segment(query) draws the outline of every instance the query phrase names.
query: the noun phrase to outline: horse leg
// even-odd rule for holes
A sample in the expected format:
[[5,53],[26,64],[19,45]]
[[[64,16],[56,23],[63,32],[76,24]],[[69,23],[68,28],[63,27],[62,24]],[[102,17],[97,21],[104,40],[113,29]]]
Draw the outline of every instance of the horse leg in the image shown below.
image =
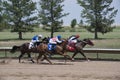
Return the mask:
[[43,56],[42,55],[40,52],[37,58],[37,63],[39,63],[39,59]]
[[74,61],[74,57],[76,56],[77,52],[73,52],[75,53],[72,55],[72,61]]
[[21,63],[21,59],[25,53],[21,52],[21,54],[19,56],[19,63]]
[[68,55],[64,55],[71,60],[73,59]]
[[27,53],[29,60],[33,62],[31,63],[35,63],[32,58],[30,53]]
[[65,53],[63,54],[62,54],[65,58],[65,62],[67,57],[68,58],[71,60],[73,59],[68,55]]
[[85,57],[84,58],[88,61],[90,61],[83,52],[84,51],[80,51],[81,55]]
[[44,53],[44,59],[45,59],[51,64],[53,64],[48,58]]
[[65,54],[63,54],[63,55],[65,59],[65,65],[67,61],[67,59],[68,57],[71,61],[72,59],[69,55]]
[[45,57],[41,58],[41,61],[44,61],[45,59]]

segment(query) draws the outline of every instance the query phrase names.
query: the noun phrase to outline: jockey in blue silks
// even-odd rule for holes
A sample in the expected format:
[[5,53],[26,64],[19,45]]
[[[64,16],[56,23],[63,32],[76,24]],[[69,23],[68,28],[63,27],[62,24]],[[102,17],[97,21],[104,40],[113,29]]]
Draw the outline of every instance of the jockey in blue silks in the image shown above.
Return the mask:
[[39,43],[41,38],[42,40],[42,35],[35,35],[32,39],[29,46],[29,49],[33,48],[37,46],[36,44],[37,44],[38,41]]

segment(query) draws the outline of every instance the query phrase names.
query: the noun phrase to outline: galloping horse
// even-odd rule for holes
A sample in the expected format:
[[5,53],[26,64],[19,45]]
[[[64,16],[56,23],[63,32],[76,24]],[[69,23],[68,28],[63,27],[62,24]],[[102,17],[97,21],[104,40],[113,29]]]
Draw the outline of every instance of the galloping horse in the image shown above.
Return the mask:
[[[17,50],[18,50],[22,53],[19,55],[19,64],[21,61],[21,59],[26,52],[30,60],[34,63],[33,59],[32,58],[30,53],[33,52],[34,53],[38,53],[44,55],[48,62],[49,61],[51,63],[46,57],[45,52],[38,48],[45,46],[42,44],[42,46],[40,45],[39,47],[39,44],[44,43],[48,43],[46,42],[48,38],[45,37],[45,39],[44,37],[40,43],[38,43],[38,46],[34,48],[30,49],[29,48],[29,43],[23,43],[22,45],[18,46],[14,45],[16,46],[13,46],[10,52],[13,53]],[[44,54],[41,53],[44,52]]]
[[83,51],[83,48],[87,45],[94,46],[94,43],[89,39],[85,39],[82,41],[78,41],[75,45],[75,50],[71,51],[67,48],[66,47],[67,51],[74,52],[74,54],[72,56],[72,60],[74,60],[75,55],[79,53],[81,53],[82,57],[83,55],[85,59],[89,61],[89,60],[86,56]]
[[[66,49],[65,49],[68,43],[68,41],[64,39],[61,44],[56,45],[56,49],[55,47],[54,51],[52,51],[48,50],[48,45],[46,44],[47,45],[43,48],[45,49],[41,48],[42,49],[48,53],[49,55],[54,54],[52,55],[57,54],[64,56],[66,58],[70,58],[72,61],[72,58],[68,55],[66,53]],[[42,53],[41,55],[40,53],[37,59],[37,63],[39,63],[39,59],[42,57]],[[44,58],[43,59],[44,61]]]
[[[74,54],[72,55],[72,60],[74,60],[75,55],[77,55],[79,52],[85,59],[89,61],[89,59],[86,57],[86,55],[84,54],[83,49],[86,45],[94,46],[94,43],[90,39],[84,39],[81,41],[81,40],[78,40],[78,41],[75,46],[74,50],[72,51],[68,49],[69,45],[68,45],[68,40],[67,39],[64,39],[65,41],[64,43],[62,43],[62,45],[60,45],[63,49],[65,54],[66,52],[73,52]],[[48,42],[48,39],[46,38],[45,41]],[[49,51],[49,53],[51,53],[52,54],[52,52]],[[54,54],[54,53],[53,54]]]

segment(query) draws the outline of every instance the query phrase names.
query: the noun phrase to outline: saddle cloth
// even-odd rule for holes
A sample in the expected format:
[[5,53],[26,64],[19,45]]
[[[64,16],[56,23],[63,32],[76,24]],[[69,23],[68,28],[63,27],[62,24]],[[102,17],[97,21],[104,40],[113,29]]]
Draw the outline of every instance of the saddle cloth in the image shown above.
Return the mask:
[[67,48],[69,51],[75,51],[75,43],[68,43]]
[[67,50],[71,51],[75,51],[75,48],[71,46],[67,45]]
[[48,44],[48,50],[53,51],[55,50],[56,46],[55,44]]

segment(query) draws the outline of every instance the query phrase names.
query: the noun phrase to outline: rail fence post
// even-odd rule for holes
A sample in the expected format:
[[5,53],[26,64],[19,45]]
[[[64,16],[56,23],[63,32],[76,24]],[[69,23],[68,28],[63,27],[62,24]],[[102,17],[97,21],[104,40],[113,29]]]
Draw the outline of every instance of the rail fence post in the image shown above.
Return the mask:
[[97,61],[99,59],[99,55],[97,51]]
[[7,53],[6,49],[4,49],[5,53],[5,58],[7,58]]

